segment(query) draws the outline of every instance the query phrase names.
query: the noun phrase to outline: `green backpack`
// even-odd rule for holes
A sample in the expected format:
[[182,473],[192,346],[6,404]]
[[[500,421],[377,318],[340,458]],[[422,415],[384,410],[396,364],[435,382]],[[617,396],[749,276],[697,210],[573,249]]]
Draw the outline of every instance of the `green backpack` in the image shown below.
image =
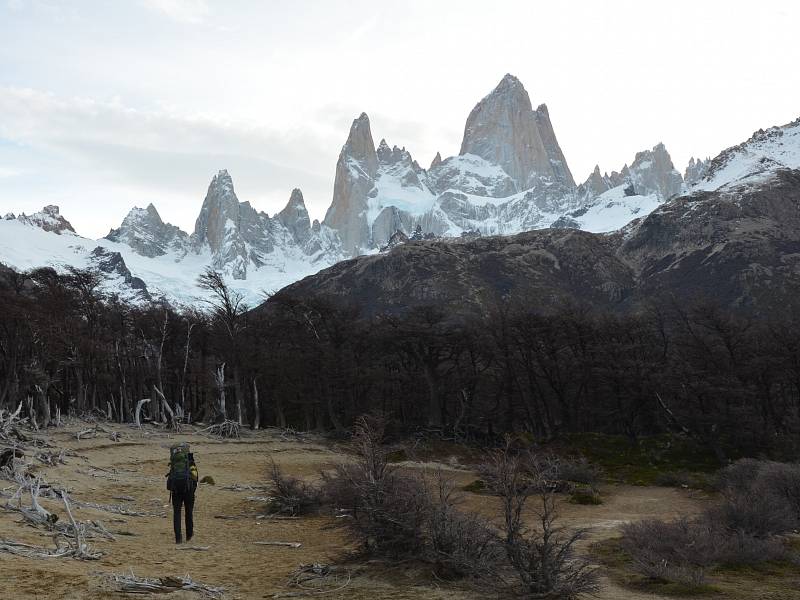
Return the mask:
[[167,478],[167,489],[171,491],[191,491],[196,487],[197,479],[197,469],[195,465],[193,455],[189,450],[189,445],[185,443],[170,447],[170,468]]

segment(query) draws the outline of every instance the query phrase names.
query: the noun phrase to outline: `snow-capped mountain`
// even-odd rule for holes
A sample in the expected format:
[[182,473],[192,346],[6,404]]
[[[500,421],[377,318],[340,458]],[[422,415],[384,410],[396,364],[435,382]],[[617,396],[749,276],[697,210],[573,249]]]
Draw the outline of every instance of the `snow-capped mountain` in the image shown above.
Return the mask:
[[243,293],[250,304],[261,301],[264,291],[273,291],[348,257],[378,252],[416,239],[511,234],[548,227],[581,229],[597,233],[613,232],[648,214],[672,198],[699,190],[711,191],[735,183],[768,176],[781,168],[800,169],[800,121],[758,132],[750,140],[725,151],[712,160],[691,160],[682,178],[662,143],[636,154],[631,163],[608,175],[596,167],[584,182],[577,186],[559,144],[545,104],[534,109],[522,82],[507,74],[492,92],[478,103],[467,118],[459,154],[444,158],[438,152],[428,169],[422,168],[407,149],[389,145],[383,138],[376,147],[366,112],[354,120],[337,162],[332,200],[323,222],[311,221],[300,188],[292,191],[285,209],[270,217],[237,197],[231,175],[224,169],[213,177],[191,234],[163,221],[154,205],[132,209],[118,227],[101,240],[82,239],[54,205],[32,215],[7,215],[0,223],[0,262],[19,270],[43,266],[96,268],[107,275],[106,289],[128,298],[163,298],[173,303],[194,304],[201,298],[195,279],[209,265],[225,274],[232,286]]
[[162,299],[175,304],[190,305],[202,302],[204,296],[196,284],[197,276],[210,265],[226,274],[232,288],[240,292],[251,305],[263,300],[265,292],[272,292],[341,259],[340,244],[337,234],[317,222],[309,223],[301,191],[294,190],[285,209],[273,217],[257,212],[246,202],[238,202],[230,175],[224,169],[213,178],[196,223],[195,231],[190,235],[173,225],[163,222],[154,206],[132,209],[119,227],[100,240],[85,239],[66,226],[56,227],[58,207],[49,207],[33,216],[8,214],[0,223],[0,262],[18,270],[28,270],[48,265],[62,271],[70,267],[95,269],[104,275],[103,291],[132,302]]
[[702,176],[689,187],[690,191],[700,190],[711,191],[727,186],[734,186],[744,183],[752,183],[768,180],[780,169],[800,169],[800,118],[786,125],[773,127],[766,130],[761,129],[753,134],[749,140],[725,150],[707,164]]
[[42,210],[31,215],[26,215],[23,213],[16,217],[12,213],[8,213],[5,217],[7,221],[15,218],[22,223],[37,227],[45,231],[54,233],[59,235],[63,233],[75,233],[73,226],[60,213],[59,207],[54,205],[47,205]]

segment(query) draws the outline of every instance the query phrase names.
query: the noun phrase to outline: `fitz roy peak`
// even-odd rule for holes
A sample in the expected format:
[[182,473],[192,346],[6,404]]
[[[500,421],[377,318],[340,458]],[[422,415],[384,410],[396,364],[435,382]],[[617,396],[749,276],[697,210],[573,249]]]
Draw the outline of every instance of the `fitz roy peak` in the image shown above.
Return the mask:
[[500,166],[515,183],[518,191],[533,187],[539,180],[545,179],[571,187],[575,186],[574,180],[555,136],[546,105],[542,104],[534,111],[529,97],[521,82],[514,76],[507,74],[493,91],[476,105],[468,117],[461,146],[460,155],[470,154],[478,156],[490,163]]
[[224,169],[213,176],[191,234],[163,221],[154,205],[134,209],[102,240],[81,238],[54,205],[30,216],[7,214],[0,222],[0,263],[21,271],[49,265],[61,271],[69,267],[92,268],[104,274],[104,290],[132,301],[164,300],[176,304],[201,304],[203,292],[196,285],[198,275],[210,267],[221,272],[250,305],[263,301],[264,292],[272,292],[349,257],[388,251],[397,246],[430,238],[458,242],[488,235],[509,235],[542,228],[579,229],[596,233],[614,232],[677,198],[698,190],[712,191],[750,175],[800,166],[800,146],[797,123],[756,133],[752,139],[709,160],[691,160],[682,178],[662,143],[636,154],[630,164],[608,174],[597,167],[577,186],[558,140],[546,105],[534,109],[527,91],[518,79],[507,74],[491,92],[478,102],[467,118],[459,153],[445,158],[439,152],[425,170],[408,150],[381,139],[376,147],[369,117],[364,112],[354,120],[338,158],[331,202],[322,223],[310,219],[301,190],[294,188],[284,209],[271,216],[237,197],[232,176]]

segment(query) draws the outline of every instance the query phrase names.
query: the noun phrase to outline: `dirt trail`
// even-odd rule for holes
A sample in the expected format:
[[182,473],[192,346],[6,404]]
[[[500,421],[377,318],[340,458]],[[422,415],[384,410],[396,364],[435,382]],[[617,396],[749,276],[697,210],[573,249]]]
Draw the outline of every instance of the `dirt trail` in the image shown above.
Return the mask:
[[[257,491],[229,491],[221,488],[234,484],[259,484],[263,481],[269,456],[293,475],[312,476],[343,458],[323,442],[312,439],[285,440],[276,431],[251,432],[239,442],[222,442],[196,434],[143,436],[131,428],[117,427],[123,441],[112,442],[106,434],[87,440],[75,440],[76,425],[49,433],[53,445],[75,451],[80,457],[67,457],[67,465],[38,468],[47,480],[70,489],[74,500],[128,506],[140,511],[164,513],[164,516],[123,516],[88,508],[75,509],[77,520],[97,519],[116,535],[117,541],[91,540],[91,545],[107,553],[100,560],[86,562],[63,558],[36,560],[0,553],[0,598],[74,599],[131,598],[114,591],[99,574],[132,571],[140,576],[190,575],[196,581],[227,588],[226,599],[271,598],[283,593],[296,597],[321,597],[317,594],[304,595],[286,585],[290,574],[302,563],[331,563],[349,548],[342,531],[331,527],[333,519],[318,516],[295,521],[255,519],[263,511],[262,504],[246,499],[261,493]],[[560,509],[564,524],[592,527],[591,541],[614,535],[617,524],[650,516],[666,517],[697,512],[700,501],[688,492],[676,489],[617,486],[603,490],[605,502],[602,506],[579,506],[563,503]],[[211,546],[209,551],[180,550],[174,543],[164,477],[169,445],[183,440],[191,443],[201,474],[213,476],[216,485],[201,485],[196,498],[194,546]],[[486,597],[475,592],[437,585],[414,569],[393,569],[388,573],[375,566],[358,575],[341,591],[323,597],[357,599],[445,599]],[[51,536],[20,523],[19,514],[0,510],[0,537],[52,547]],[[466,494],[465,507],[496,516],[497,501],[491,497]],[[605,581],[600,598],[630,600],[655,596],[636,594]],[[258,546],[254,541],[300,541],[301,548]],[[464,470],[449,470],[459,484],[468,484],[476,476]],[[63,506],[44,499],[41,504],[61,515]],[[199,597],[187,591],[167,595],[174,599]],[[436,466],[428,464],[411,468],[430,469]],[[240,516],[234,519],[221,519],[217,516]],[[126,495],[134,501],[118,500]]]

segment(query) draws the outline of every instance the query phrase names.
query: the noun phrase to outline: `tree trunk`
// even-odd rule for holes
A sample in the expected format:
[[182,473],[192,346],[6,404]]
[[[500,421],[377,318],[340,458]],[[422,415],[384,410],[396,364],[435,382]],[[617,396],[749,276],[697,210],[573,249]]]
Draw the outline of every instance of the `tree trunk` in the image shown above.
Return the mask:
[[276,419],[277,426],[282,429],[286,429],[287,425],[286,419],[283,407],[283,403],[280,397],[276,397],[274,405],[275,405]]
[[260,407],[259,395],[257,382],[257,378],[255,376],[253,379],[253,406],[254,410],[253,425],[253,430],[258,430],[260,427],[260,422],[261,418]]
[[240,380],[239,371],[238,367],[234,367],[233,371],[234,383],[234,387],[236,395],[237,411],[237,420],[240,426],[243,425],[242,403],[243,399],[243,393],[242,388],[240,384]]

